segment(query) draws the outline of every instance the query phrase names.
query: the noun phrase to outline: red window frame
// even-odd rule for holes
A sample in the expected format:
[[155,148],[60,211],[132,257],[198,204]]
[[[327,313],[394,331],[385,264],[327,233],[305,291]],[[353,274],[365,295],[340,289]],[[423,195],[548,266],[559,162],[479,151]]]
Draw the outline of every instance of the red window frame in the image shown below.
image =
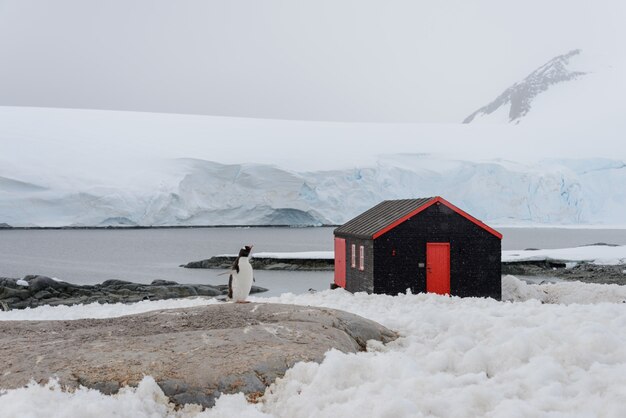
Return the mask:
[[351,244],[351,268],[355,268],[356,266],[356,248],[355,244]]
[[363,271],[364,269],[364,246],[361,245],[359,248],[359,270]]

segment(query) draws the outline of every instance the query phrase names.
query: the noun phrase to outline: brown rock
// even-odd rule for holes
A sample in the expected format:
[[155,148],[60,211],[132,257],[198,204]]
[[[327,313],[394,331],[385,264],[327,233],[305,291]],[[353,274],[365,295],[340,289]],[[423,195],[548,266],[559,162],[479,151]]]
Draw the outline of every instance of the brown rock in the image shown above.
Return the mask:
[[325,352],[332,348],[347,352],[364,351],[366,341],[372,339],[387,343],[397,337],[395,333],[372,321],[338,310],[290,305],[252,303],[248,304],[225,303],[200,307],[158,311],[110,319],[89,319],[69,321],[14,321],[0,322],[0,364],[4,365],[0,373],[0,390],[22,387],[32,379],[43,382],[56,375],[64,387],[71,388],[81,385],[113,394],[125,385],[136,386],[144,375],[151,375],[175,404],[197,403],[211,407],[220,393],[235,393],[241,391],[251,396],[257,396],[278,377],[283,376],[286,370],[298,361],[321,361]]

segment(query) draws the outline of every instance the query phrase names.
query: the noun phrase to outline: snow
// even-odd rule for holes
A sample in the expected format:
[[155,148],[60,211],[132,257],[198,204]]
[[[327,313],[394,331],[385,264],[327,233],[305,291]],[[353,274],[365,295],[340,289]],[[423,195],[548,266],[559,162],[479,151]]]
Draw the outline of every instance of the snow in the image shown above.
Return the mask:
[[[626,385],[626,308],[624,287],[609,285],[562,283],[547,285],[528,285],[509,275],[503,281],[504,297],[517,302],[498,302],[491,299],[446,297],[428,294],[389,296],[383,295],[351,294],[340,289],[300,295],[288,294],[270,298],[252,297],[252,301],[299,304],[342,309],[371,319],[399,332],[401,337],[387,346],[370,341],[367,352],[344,354],[335,350],[328,351],[322,364],[299,362],[268,389],[259,404],[248,404],[242,394],[222,396],[213,409],[202,412],[190,407],[174,412],[151,377],[146,377],[137,389],[126,389],[118,395],[106,396],[96,391],[83,389],[72,393],[65,392],[53,383],[46,386],[32,384],[26,388],[6,391],[0,398],[3,417],[32,416],[72,417],[115,415],[133,417],[243,417],[432,416],[448,417],[465,416],[509,417],[514,416],[593,416],[622,417]],[[49,308],[41,307],[23,313],[23,317],[39,318],[37,311],[50,313]],[[162,309],[158,302],[141,302],[142,309]],[[81,313],[87,307],[75,307],[69,309]],[[0,312],[1,318],[13,312]]]
[[[261,252],[252,254],[252,258],[269,258],[292,259],[334,259],[334,251],[306,251],[304,252]],[[236,254],[221,254],[216,257],[236,257]]]
[[256,253],[252,256],[259,258],[270,258],[293,259],[334,259],[334,251],[308,251],[306,252],[262,252]]
[[28,308],[21,310],[13,310],[5,312],[0,312],[0,321],[19,320],[71,320],[89,318],[109,318],[135,314],[156,310],[182,308],[215,304],[220,302],[213,298],[191,297],[192,298],[162,300],[156,301],[143,301],[131,304],[116,303],[114,304],[101,304],[96,302],[84,305],[64,306],[65,305],[53,306],[46,305],[35,308]]
[[[529,261],[557,260],[575,263],[570,263],[570,267],[574,266],[576,262],[587,262],[599,265],[615,265],[626,264],[626,246],[600,245],[590,245],[572,248],[528,250],[506,250],[502,251],[502,262]],[[254,253],[252,257],[261,258],[302,259],[334,259],[334,251],[308,251],[306,252],[264,252]],[[217,256],[224,257],[235,257],[235,254],[223,254]]]
[[[340,224],[385,199],[410,198],[441,195],[478,218],[489,223],[527,225],[626,225],[626,189],[626,152],[617,146],[626,128],[592,133],[567,126],[544,126],[401,124],[352,124],[264,120],[141,113],[0,107],[0,142],[8,152],[0,154],[0,221],[14,226],[113,225],[229,225],[278,224],[301,225]],[[554,146],[554,137],[565,138],[577,147]],[[590,157],[611,155],[613,159]]]
[[[575,263],[570,265],[571,268],[577,262],[587,262],[599,265],[615,265],[626,264],[626,246],[598,245],[591,245],[572,248],[528,250],[506,250],[502,251],[502,262],[529,261],[557,260]],[[302,259],[334,259],[334,252],[330,251],[310,251],[308,252],[264,252],[254,253],[252,257],[261,258]],[[222,256],[227,256],[234,257],[234,254],[223,254]]]
[[626,246],[591,245],[572,248],[531,250],[525,250],[519,251],[515,250],[502,251],[502,262],[544,260],[556,260],[581,262],[583,261],[599,265],[615,265],[626,264]]
[[118,416],[123,417],[151,417],[164,416],[171,411],[167,404],[167,398],[162,392],[152,377],[146,377],[136,389],[130,388],[123,388],[116,396],[106,396],[96,390],[81,388],[72,393],[63,392],[56,381],[41,385],[32,384],[27,387],[9,391],[0,397],[0,404],[2,404],[2,416],[7,418],[12,417],[86,417]]
[[[491,104],[500,105],[492,114],[478,113],[472,123],[500,124],[515,123],[522,125],[542,126],[547,130],[559,125],[558,130],[562,136],[577,135],[572,131],[579,130],[578,135],[585,135],[589,138],[606,136],[605,130],[610,128],[621,132],[626,126],[619,116],[620,98],[626,90],[626,80],[623,76],[626,65],[626,56],[622,53],[615,54],[596,48],[581,48],[577,45],[569,58],[562,60],[557,57],[567,53],[567,49],[561,50],[553,55],[548,63],[537,62],[525,75],[511,82],[508,86],[502,85],[501,93],[505,94],[506,88],[517,88],[518,101],[521,97],[534,97],[530,102],[530,109],[527,114],[511,122],[508,114],[512,107],[510,101],[501,102],[502,97],[497,94],[490,99],[497,99]],[[560,80],[554,84],[545,84],[552,77],[553,81]],[[579,74],[570,80],[573,74]],[[569,129],[564,127],[570,125]]]
[[532,300],[537,300],[544,303],[561,304],[580,304],[615,303],[626,303],[626,286],[622,286],[614,284],[596,284],[577,282],[564,282],[540,284],[529,284],[522,281],[511,275],[508,275],[502,278],[502,294],[503,300],[517,302]]
[[[626,164],[620,161],[608,161],[594,171],[576,171],[569,161],[548,162],[529,165],[499,161],[471,162],[421,155],[379,157],[376,166],[334,171],[295,172],[260,164],[226,165],[200,160],[166,160],[144,180],[139,173],[129,185],[110,186],[105,189],[86,184],[68,188],[67,183],[48,183],[47,191],[0,193],[0,219],[14,226],[32,223],[40,225],[99,225],[122,219],[129,224],[152,225],[247,225],[270,224],[306,225],[341,224],[383,200],[441,195],[478,218],[490,223],[549,224],[591,224],[595,223],[626,224],[626,216],[622,209],[626,200]],[[154,182],[141,187],[143,180]],[[597,160],[586,162],[595,167]]]
[[29,286],[29,283],[26,281],[22,279],[18,280],[17,279],[16,284],[19,286],[27,286],[25,287]]

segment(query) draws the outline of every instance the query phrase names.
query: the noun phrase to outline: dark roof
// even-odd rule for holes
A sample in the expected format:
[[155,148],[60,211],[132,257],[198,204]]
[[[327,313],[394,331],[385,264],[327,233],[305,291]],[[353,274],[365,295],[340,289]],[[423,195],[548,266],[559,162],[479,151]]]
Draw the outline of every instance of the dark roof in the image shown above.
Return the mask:
[[502,240],[502,234],[462,210],[446,200],[439,196],[426,198],[397,200],[390,200],[384,201],[344,224],[334,230],[335,235],[344,235],[367,239],[375,239],[434,204],[443,204],[458,214],[477,225]]
[[427,198],[394,200],[387,200],[382,202],[344,224],[334,230],[335,234],[355,236],[359,238],[372,239],[377,232],[384,229],[398,220],[413,212],[432,201],[434,197]]

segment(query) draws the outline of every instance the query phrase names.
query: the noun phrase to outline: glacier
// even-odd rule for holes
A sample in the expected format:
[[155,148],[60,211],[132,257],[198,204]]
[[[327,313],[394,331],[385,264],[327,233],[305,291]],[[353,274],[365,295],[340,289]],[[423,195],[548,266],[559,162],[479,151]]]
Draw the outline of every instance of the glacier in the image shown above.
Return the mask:
[[104,186],[91,180],[69,184],[59,179],[43,184],[33,184],[17,178],[0,178],[0,222],[15,226],[93,226],[240,225],[292,225],[299,226],[341,224],[382,200],[441,195],[480,219],[498,225],[579,225],[583,224],[626,225],[626,214],[623,210],[626,204],[626,162],[609,159],[548,159],[533,163],[522,163],[496,159],[479,161],[461,160],[426,154],[379,155],[375,164],[335,170],[297,171],[266,164],[225,164],[200,159],[182,158],[163,160],[158,165],[136,171],[123,182]]
[[[561,83],[538,96],[522,124],[373,124],[287,121],[183,115],[65,109],[0,107],[0,225],[53,227],[68,226],[319,225],[340,224],[385,199],[413,198],[439,195],[486,222],[496,225],[626,225],[626,152],[621,138],[626,130],[626,118],[611,117],[611,124],[595,118],[577,117],[573,123],[543,123],[532,116],[540,110],[542,99],[549,99],[568,83]],[[577,87],[594,76],[590,74],[568,86]]]

